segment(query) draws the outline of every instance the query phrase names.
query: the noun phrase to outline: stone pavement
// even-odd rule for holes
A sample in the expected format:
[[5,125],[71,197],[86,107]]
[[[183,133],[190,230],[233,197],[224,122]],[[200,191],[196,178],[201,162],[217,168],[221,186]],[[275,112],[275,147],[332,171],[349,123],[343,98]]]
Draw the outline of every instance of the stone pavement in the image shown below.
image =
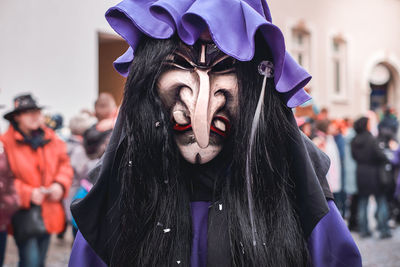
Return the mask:
[[[59,240],[54,234],[51,238],[51,243],[48,252],[47,256],[46,267],[64,267],[68,265],[69,256],[71,251],[72,243],[73,241],[71,228],[69,228],[66,234],[64,240]],[[3,267],[17,267],[18,259],[18,254],[16,246],[14,241],[12,237],[8,235],[5,263]]]
[[[375,232],[373,237],[364,239],[360,238],[357,233],[352,233],[355,240],[359,248],[363,258],[363,267],[400,267],[400,225],[397,228],[393,230],[393,238],[381,240],[378,236],[378,233]],[[61,241],[54,236],[52,238],[50,247],[47,258],[47,267],[63,267],[67,266],[72,242],[71,232],[67,232],[65,240]],[[13,240],[10,236],[8,243],[6,254],[6,259],[4,267],[16,267],[18,260],[17,251]]]
[[393,237],[389,239],[379,239],[379,233],[375,232],[372,237],[368,238],[360,238],[358,234],[352,233],[354,239],[358,246],[362,256],[363,263],[363,267],[400,267],[400,226],[396,226],[398,227],[392,231]]

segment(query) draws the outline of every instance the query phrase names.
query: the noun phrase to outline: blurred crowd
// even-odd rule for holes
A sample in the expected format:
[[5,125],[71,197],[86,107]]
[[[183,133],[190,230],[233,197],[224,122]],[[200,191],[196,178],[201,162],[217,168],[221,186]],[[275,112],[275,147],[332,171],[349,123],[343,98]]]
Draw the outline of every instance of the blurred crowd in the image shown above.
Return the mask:
[[36,267],[44,266],[51,234],[57,234],[58,238],[63,239],[68,227],[72,227],[74,236],[77,232],[77,227],[70,212],[69,206],[74,199],[83,197],[87,194],[95,182],[89,174],[104,153],[113,129],[118,112],[118,108],[111,94],[101,93],[94,105],[94,112],[89,109],[81,111],[70,119],[67,125],[64,125],[63,115],[57,114],[45,114],[42,107],[31,94],[27,94],[16,96],[13,103],[13,109],[5,113],[3,118],[9,121],[9,128],[0,135],[0,267],[3,265],[8,234],[13,234],[18,250],[20,267]]
[[400,178],[399,171],[400,167],[399,130],[399,123],[394,109],[386,106],[377,112],[369,111],[356,119],[348,118],[335,118],[330,114],[328,109],[324,108],[318,112],[313,105],[298,108],[295,112],[297,123],[302,132],[312,140],[322,150],[329,156],[331,163],[327,176],[330,188],[334,195],[334,200],[343,217],[348,223],[349,230],[359,232],[360,236],[365,238],[372,236],[372,230],[368,221],[369,200],[374,198],[376,203],[375,217],[380,238],[391,238],[391,227],[395,227],[400,221]]

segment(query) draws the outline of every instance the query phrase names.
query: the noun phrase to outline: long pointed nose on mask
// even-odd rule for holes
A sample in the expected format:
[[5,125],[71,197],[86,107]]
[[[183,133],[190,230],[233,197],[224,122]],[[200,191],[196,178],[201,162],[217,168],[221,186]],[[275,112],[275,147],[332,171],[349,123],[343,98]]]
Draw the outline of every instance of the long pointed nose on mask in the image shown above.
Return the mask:
[[237,117],[238,97],[238,84],[235,69],[236,60],[226,55],[217,48],[215,44],[200,41],[191,47],[183,44],[171,55],[166,58],[163,64],[166,68],[158,80],[158,92],[163,104],[171,113],[175,140],[183,157],[189,162],[203,164],[210,161],[220,152],[224,145],[224,140],[230,132],[230,122]]
[[206,71],[200,70],[195,70],[199,77],[199,90],[195,107],[194,114],[192,114],[192,124],[193,130],[196,140],[198,144],[201,148],[206,148],[209,144],[210,126],[212,118],[209,118],[213,115],[209,113],[210,97],[210,84],[209,77]]

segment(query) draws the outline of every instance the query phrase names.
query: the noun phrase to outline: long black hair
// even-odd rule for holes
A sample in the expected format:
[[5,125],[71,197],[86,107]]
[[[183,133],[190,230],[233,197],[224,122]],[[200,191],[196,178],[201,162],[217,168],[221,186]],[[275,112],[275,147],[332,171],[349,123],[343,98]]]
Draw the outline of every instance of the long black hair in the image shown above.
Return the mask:
[[[125,88],[124,99],[120,113],[124,119],[127,138],[118,176],[121,186],[121,193],[119,197],[119,207],[121,214],[118,230],[120,234],[112,255],[111,266],[173,266],[179,261],[181,266],[190,266],[190,258],[192,237],[189,194],[181,170],[183,163],[173,138],[169,112],[164,108],[157,93],[157,81],[162,71],[162,63],[177,47],[180,41],[176,38],[165,40],[156,40],[144,37],[135,52],[135,56]],[[284,104],[275,89],[273,79],[268,79],[264,103],[264,107],[256,134],[253,149],[248,150],[251,125],[261,88],[263,77],[257,73],[258,62],[271,57],[267,50],[257,50],[253,60],[248,62],[238,62],[236,70],[239,83],[239,118],[233,128],[231,137],[224,149],[232,152],[233,157],[229,177],[217,182],[221,185],[220,199],[226,203],[231,252],[231,261],[234,266],[305,266],[308,262],[308,253],[296,211],[293,183],[294,176],[290,171],[290,156],[287,145],[288,141],[297,129],[289,121],[292,112]],[[247,153],[251,153],[252,161],[251,165],[253,209],[256,231],[256,244],[253,244],[247,193],[245,189],[245,165]],[[265,47],[261,38],[257,38],[258,47]]]
[[[280,95],[275,91],[274,79],[268,79],[266,85],[263,110],[262,110],[252,149],[249,148],[251,126],[257,103],[260,94],[263,77],[257,72],[258,64],[262,61],[268,59],[272,61],[271,56],[268,50],[257,49],[253,60],[246,62],[242,62],[236,67],[239,84],[239,90],[240,116],[235,133],[233,150],[242,152],[233,154],[232,176],[227,181],[224,193],[224,200],[228,205],[229,214],[228,218],[231,243],[231,249],[232,259],[235,266],[307,266],[309,258],[305,240],[300,226],[295,199],[294,184],[295,174],[290,171],[291,157],[288,145],[298,129],[289,120],[293,113],[283,102]],[[252,154],[250,164],[253,206],[254,226],[251,225],[245,176],[247,154],[243,151]],[[262,37],[256,36],[256,47],[264,47]],[[252,237],[252,226],[256,229],[255,241]]]
[[125,129],[127,136],[125,152],[121,161],[119,176],[121,187],[121,193],[119,197],[119,208],[122,212],[119,225],[120,236],[112,255],[111,266],[171,266],[173,261],[190,258],[190,243],[191,235],[189,198],[179,172],[179,154],[172,138],[169,117],[163,109],[156,88],[156,82],[161,73],[161,66],[164,59],[177,48],[177,40],[157,41],[149,38],[143,39],[136,51],[135,56],[125,88],[123,104],[120,112],[125,121]]

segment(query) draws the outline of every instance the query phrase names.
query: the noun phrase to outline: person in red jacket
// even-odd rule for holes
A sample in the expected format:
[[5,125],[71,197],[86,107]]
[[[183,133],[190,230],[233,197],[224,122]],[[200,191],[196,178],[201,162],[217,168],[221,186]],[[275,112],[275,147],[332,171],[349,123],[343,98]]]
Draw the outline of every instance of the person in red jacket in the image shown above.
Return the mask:
[[9,166],[7,158],[5,153],[3,144],[0,141],[0,266],[3,266],[4,257],[5,253],[7,237],[7,228],[11,220],[12,216],[19,206],[19,199],[14,187],[14,178]]
[[63,230],[65,223],[65,215],[61,200],[67,195],[72,181],[73,171],[70,165],[65,143],[50,129],[44,126],[43,119],[41,112],[42,107],[38,106],[36,102],[30,94],[17,96],[14,100],[14,109],[3,116],[10,122],[10,127],[0,139],[4,146],[11,170],[15,178],[15,187],[20,199],[21,209],[28,209],[33,205],[41,206],[43,222],[48,233],[23,240],[15,239],[19,250],[20,261],[19,266],[44,266],[51,233],[57,233]]

